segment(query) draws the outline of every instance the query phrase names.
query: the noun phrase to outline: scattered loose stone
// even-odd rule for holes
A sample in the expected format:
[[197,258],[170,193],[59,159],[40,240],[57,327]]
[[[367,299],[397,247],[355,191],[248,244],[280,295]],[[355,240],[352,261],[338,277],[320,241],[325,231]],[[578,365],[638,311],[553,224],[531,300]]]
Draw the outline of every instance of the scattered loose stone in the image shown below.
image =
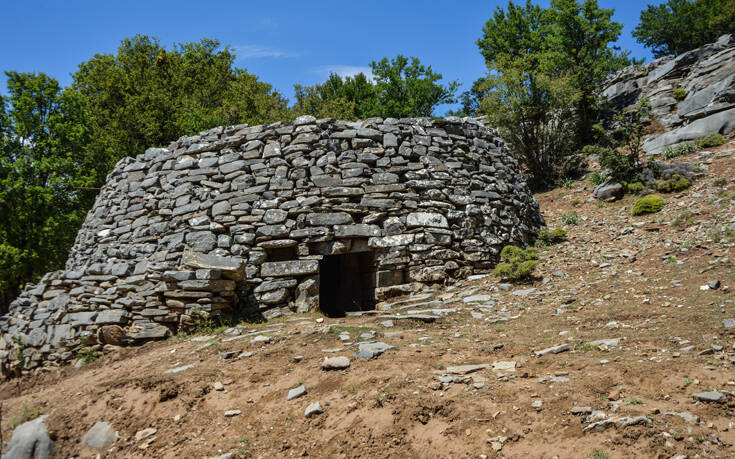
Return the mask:
[[15,427],[7,449],[3,457],[7,459],[46,459],[53,457],[52,454],[54,443],[48,435],[45,421],[48,415],[43,415],[33,420],[26,422]]
[[168,374],[173,374],[181,372],[194,368],[194,364],[188,364],[190,365],[186,365],[167,370],[163,373]]
[[536,356],[542,356],[550,354],[557,354],[563,352],[569,351],[571,348],[569,344],[563,344],[545,349],[539,351],[535,351]]
[[493,371],[514,372],[516,369],[516,361],[500,361],[492,363]]
[[329,358],[325,357],[325,358],[320,367],[325,370],[330,370],[345,369],[350,366],[350,360],[348,357],[340,356],[338,357],[333,357]]
[[383,327],[388,328],[390,328],[394,327],[394,322],[391,320],[385,320],[380,323]]
[[315,402],[309,405],[308,405],[305,411],[305,417],[309,418],[318,414],[320,414],[324,411],[322,407],[319,402]]
[[299,385],[299,386],[288,391],[287,400],[291,400],[302,396],[306,394],[307,393],[306,389],[304,385]]
[[231,410],[225,411],[224,416],[227,417],[233,417],[238,416],[242,413],[241,410],[235,409]]
[[726,329],[731,329],[735,328],[735,319],[729,318],[730,319],[725,319],[722,321],[723,325]]
[[151,436],[156,434],[158,429],[154,428],[147,428],[136,432],[135,437],[136,441],[140,441]]
[[213,384],[213,389],[216,391],[224,391],[224,385],[220,382],[218,381]]
[[252,344],[257,344],[261,343],[266,344],[271,342],[271,338],[267,336],[262,335],[258,335],[249,342]]
[[726,395],[720,392],[716,391],[710,391],[708,392],[702,392],[693,394],[693,398],[696,400],[706,402],[722,402],[726,400]]
[[451,366],[446,368],[446,372],[450,374],[467,374],[475,372],[481,370],[489,368],[491,366],[488,364],[476,364],[472,365]]
[[97,422],[89,429],[82,439],[82,447],[94,449],[100,451],[104,450],[119,438],[117,432],[113,430],[111,425],[106,422]]
[[370,359],[374,358],[380,355],[386,351],[390,349],[394,349],[394,347],[385,343],[381,342],[363,342],[358,344],[358,351],[355,355],[356,358]]
[[719,288],[721,284],[719,280],[713,280],[708,283],[708,287],[713,290],[715,290]]

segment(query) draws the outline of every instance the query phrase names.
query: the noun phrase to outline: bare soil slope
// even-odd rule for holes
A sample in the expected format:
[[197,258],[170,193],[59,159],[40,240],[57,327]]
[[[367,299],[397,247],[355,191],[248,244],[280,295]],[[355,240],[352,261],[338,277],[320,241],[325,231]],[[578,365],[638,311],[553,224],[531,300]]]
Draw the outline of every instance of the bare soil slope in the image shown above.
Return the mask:
[[[238,333],[178,338],[112,353],[81,368],[65,368],[0,383],[3,439],[8,442],[14,421],[40,406],[55,440],[57,457],[95,457],[99,452],[81,449],[81,437],[97,421],[108,421],[121,436],[102,457],[205,458],[231,453],[233,457],[547,457],[735,457],[735,328],[727,329],[722,320],[735,318],[735,238],[721,231],[735,216],[735,146],[731,143],[702,155],[682,158],[705,166],[708,172],[683,193],[663,195],[667,203],[660,213],[636,217],[629,214],[635,196],[605,205],[590,199],[592,186],[582,182],[537,196],[549,227],[565,226],[569,240],[542,250],[538,281],[504,290],[493,276],[440,287],[383,306],[390,315],[426,310],[441,315],[438,321],[394,320],[390,328],[379,315],[330,319],[315,315],[297,315],[239,328]],[[372,359],[354,358],[359,342],[380,341],[395,347]],[[319,367],[325,357],[350,356],[348,369],[325,371]],[[698,402],[693,394],[714,390],[725,396],[721,402]],[[324,412],[307,418],[304,409],[318,401]],[[303,384],[304,396],[287,401],[288,390]],[[561,345],[562,352],[540,356],[534,352]],[[579,216],[579,224],[562,224],[572,214]],[[479,368],[452,368],[471,364],[488,364]],[[705,286],[716,280],[722,284],[716,290]],[[150,427],[149,436],[135,434]]]

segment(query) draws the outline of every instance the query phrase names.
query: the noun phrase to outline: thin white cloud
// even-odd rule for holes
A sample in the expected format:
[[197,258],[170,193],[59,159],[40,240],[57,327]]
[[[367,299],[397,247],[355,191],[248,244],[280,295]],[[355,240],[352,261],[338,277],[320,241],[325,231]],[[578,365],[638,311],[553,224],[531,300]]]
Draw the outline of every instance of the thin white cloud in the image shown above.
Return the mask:
[[288,58],[296,56],[294,53],[292,53],[267,46],[255,45],[239,45],[233,47],[238,60],[266,58]]
[[358,74],[361,73],[365,74],[369,79],[373,79],[373,75],[370,67],[362,66],[340,65],[328,65],[316,68],[315,72],[325,77],[332,73],[336,74],[343,78],[350,76],[353,77]]

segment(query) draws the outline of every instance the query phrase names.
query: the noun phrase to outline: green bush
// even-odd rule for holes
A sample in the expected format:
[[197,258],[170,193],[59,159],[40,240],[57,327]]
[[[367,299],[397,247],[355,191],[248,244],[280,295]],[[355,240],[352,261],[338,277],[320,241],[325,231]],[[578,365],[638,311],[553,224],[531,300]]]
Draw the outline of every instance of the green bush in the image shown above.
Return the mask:
[[607,175],[599,171],[595,171],[590,175],[589,180],[591,184],[595,186],[599,185],[603,183],[607,180]]
[[682,88],[678,88],[674,89],[673,94],[674,99],[678,102],[679,102],[683,101],[686,97],[686,90]]
[[539,233],[538,240],[545,244],[552,244],[556,243],[561,242],[567,239],[567,231],[560,227],[557,227],[552,230],[546,229],[542,229]]
[[580,218],[576,212],[569,214],[563,214],[561,217],[561,221],[565,224],[578,225],[580,222]]
[[674,147],[670,147],[665,149],[662,155],[664,159],[671,159],[679,156],[696,152],[698,150],[696,145],[687,143]]
[[640,215],[648,213],[654,213],[658,212],[663,209],[664,205],[664,200],[660,196],[651,194],[644,197],[636,201],[632,209],[632,216]]
[[495,275],[504,279],[515,281],[526,279],[532,276],[532,272],[538,264],[538,252],[533,248],[522,249],[516,246],[509,245],[504,247],[501,253],[501,262],[495,267]]
[[644,186],[642,182],[638,181],[637,182],[629,183],[625,183],[624,185],[626,192],[636,194],[634,193],[638,193],[644,189]]
[[706,148],[715,147],[723,145],[725,141],[723,135],[717,133],[713,133],[701,138],[696,141],[697,146],[701,148]]
[[656,184],[656,190],[661,192],[668,193],[681,191],[691,186],[691,182],[687,179],[675,173],[670,179],[666,180],[659,180]]

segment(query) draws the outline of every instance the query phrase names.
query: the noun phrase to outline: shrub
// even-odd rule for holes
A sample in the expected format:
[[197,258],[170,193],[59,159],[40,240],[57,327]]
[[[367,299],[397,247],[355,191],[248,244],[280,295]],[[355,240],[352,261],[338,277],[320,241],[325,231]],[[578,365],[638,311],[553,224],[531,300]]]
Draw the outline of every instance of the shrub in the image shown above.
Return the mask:
[[656,190],[661,192],[668,193],[674,192],[681,191],[691,186],[691,182],[687,179],[675,173],[670,179],[666,180],[661,180],[656,183]]
[[526,279],[532,276],[532,272],[538,264],[538,252],[532,248],[523,249],[516,246],[505,246],[501,252],[501,262],[495,267],[495,275],[504,279],[516,281]]
[[600,155],[600,164],[602,168],[609,170],[609,175],[619,182],[628,182],[637,181],[642,169],[642,165],[639,160],[647,121],[650,117],[651,111],[650,101],[644,98],[638,104],[635,109],[624,112],[615,116],[616,128],[613,133],[613,137],[622,148],[621,153],[614,148],[602,149]]
[[43,414],[43,410],[41,406],[31,408],[23,404],[23,412],[20,418],[13,418],[10,423],[10,428],[13,429],[19,425],[37,418]]
[[578,225],[580,222],[580,218],[577,214],[576,211],[575,213],[567,214],[563,214],[561,217],[561,221],[565,224]]
[[721,188],[726,186],[727,184],[727,180],[723,178],[718,178],[720,179],[717,179],[712,182],[715,187],[719,187]]
[[651,194],[637,200],[634,205],[632,209],[632,216],[640,215],[648,213],[656,213],[663,209],[664,205],[664,200],[660,196]]
[[607,176],[606,174],[599,171],[595,171],[590,175],[589,180],[591,184],[595,186],[599,185],[603,183],[607,180]]
[[679,102],[683,101],[686,97],[686,90],[682,88],[678,88],[674,89],[673,94],[674,99],[678,102]]
[[697,146],[701,148],[707,148],[720,146],[724,144],[724,138],[722,134],[717,133],[713,133],[701,138],[696,141]]
[[671,159],[683,155],[693,153],[697,151],[697,145],[686,143],[688,144],[682,144],[675,147],[670,147],[665,149],[662,155],[664,159]]
[[567,231],[560,227],[552,229],[554,230],[542,229],[539,233],[538,240],[545,244],[552,244],[564,241],[567,237]]
[[84,365],[88,364],[93,362],[99,358],[99,354],[90,347],[83,347],[77,351],[76,357],[81,360]]
[[638,193],[644,189],[644,186],[642,182],[638,181],[639,182],[627,183],[624,184],[626,192],[631,193]]

